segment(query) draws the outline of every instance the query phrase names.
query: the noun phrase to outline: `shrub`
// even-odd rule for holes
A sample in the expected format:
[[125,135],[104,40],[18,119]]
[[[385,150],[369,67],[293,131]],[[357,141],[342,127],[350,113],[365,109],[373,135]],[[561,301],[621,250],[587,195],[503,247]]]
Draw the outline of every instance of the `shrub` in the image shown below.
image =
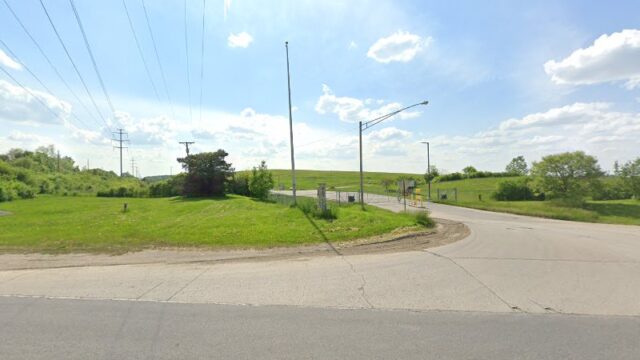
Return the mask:
[[274,181],[271,172],[267,169],[266,162],[262,161],[260,165],[252,169],[252,173],[251,177],[249,181],[249,190],[252,196],[263,200],[267,198],[271,189],[274,187]]
[[35,197],[35,194],[32,188],[22,183],[17,182],[19,183],[14,183],[14,188],[16,195],[22,199],[31,199]]
[[11,201],[17,196],[14,189],[10,185],[9,183],[3,183],[5,184],[0,184],[0,202]]
[[249,175],[245,173],[236,173],[233,178],[228,185],[228,191],[231,193],[244,196],[250,196],[251,194],[249,188]]
[[628,187],[626,187],[622,179],[617,178],[610,181],[593,181],[591,184],[591,195],[593,200],[616,200],[627,199],[631,198],[633,194],[630,192]]
[[435,226],[435,222],[433,220],[429,215],[427,211],[421,212],[423,211],[415,213],[415,219],[416,223],[425,227],[430,228],[434,227]]
[[528,184],[526,180],[506,180],[498,183],[498,189],[491,195],[495,200],[502,201],[515,201],[534,200],[535,198],[534,194]]
[[297,205],[300,210],[305,214],[319,219],[332,220],[337,219],[338,217],[339,210],[337,206],[329,204],[327,204],[327,209],[323,211],[323,210],[319,208],[315,200],[311,199],[301,199]]

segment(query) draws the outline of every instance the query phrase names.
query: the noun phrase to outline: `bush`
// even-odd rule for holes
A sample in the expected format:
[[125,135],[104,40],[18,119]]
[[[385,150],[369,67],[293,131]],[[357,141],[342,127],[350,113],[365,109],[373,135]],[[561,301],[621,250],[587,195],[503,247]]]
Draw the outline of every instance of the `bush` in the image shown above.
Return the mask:
[[149,187],[149,195],[152,197],[169,197],[178,196],[182,195],[182,190],[184,177],[183,173],[172,177],[166,180],[159,181],[151,184]]
[[35,193],[32,188],[22,183],[14,183],[14,188],[17,195],[19,197],[22,199],[31,199],[35,197]]
[[619,200],[632,198],[633,195],[629,189],[619,177],[614,180],[605,182],[603,181],[593,181],[591,184],[591,195],[593,200]]
[[231,193],[244,196],[250,196],[251,194],[249,188],[249,175],[245,173],[236,173],[233,178],[228,185],[228,191]]
[[526,180],[506,180],[499,183],[497,191],[492,194],[492,196],[495,200],[502,201],[517,201],[534,200],[535,198],[534,194],[528,184]]
[[271,172],[267,169],[266,162],[262,161],[260,165],[252,169],[252,173],[251,177],[249,181],[249,190],[252,196],[263,200],[267,198],[271,189],[274,187],[274,181]]
[[423,211],[425,212],[417,212],[415,215],[415,219],[417,224],[421,225],[428,228],[431,228],[435,226],[435,222],[433,220],[429,215],[427,211]]
[[17,196],[16,192],[10,184],[6,183],[2,184],[0,184],[0,202],[11,201]]
[[329,204],[327,204],[327,209],[323,211],[323,210],[319,208],[315,200],[310,199],[299,200],[297,205],[300,210],[305,214],[319,219],[332,220],[337,219],[339,211],[337,206]]

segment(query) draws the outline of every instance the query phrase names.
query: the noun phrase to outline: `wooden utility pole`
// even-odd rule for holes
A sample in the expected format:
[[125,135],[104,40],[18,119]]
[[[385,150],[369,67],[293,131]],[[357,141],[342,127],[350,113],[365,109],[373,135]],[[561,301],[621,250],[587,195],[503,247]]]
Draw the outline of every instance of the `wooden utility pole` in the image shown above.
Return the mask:
[[117,130],[114,134],[118,135],[118,139],[112,139],[113,141],[117,141],[119,145],[113,147],[119,149],[120,163],[120,177],[122,177],[123,173],[123,163],[122,150],[128,147],[122,145],[125,143],[129,141],[125,139],[123,139],[123,135],[127,135],[127,134],[122,128],[118,129]]

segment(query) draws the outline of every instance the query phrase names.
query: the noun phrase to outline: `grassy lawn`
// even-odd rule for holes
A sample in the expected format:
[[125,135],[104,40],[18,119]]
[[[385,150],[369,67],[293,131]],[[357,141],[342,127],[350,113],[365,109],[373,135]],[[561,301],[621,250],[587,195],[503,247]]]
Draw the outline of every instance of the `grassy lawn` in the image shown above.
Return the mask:
[[[303,190],[316,189],[319,183],[325,183],[331,190],[350,191],[359,191],[359,172],[355,171],[329,171],[307,170],[296,170],[296,174],[297,188]],[[416,174],[391,173],[375,172],[364,172],[364,178],[365,192],[381,194],[385,194],[385,190],[381,183],[382,179],[390,179],[395,181],[400,175],[411,176],[422,179],[422,175]],[[290,170],[272,170],[276,186],[283,183],[287,189],[291,187],[291,174]],[[393,184],[391,188],[394,192],[397,186]]]
[[[261,202],[238,196],[230,196],[221,199],[143,198],[116,199],[112,198],[40,196],[35,199],[14,201],[0,204],[0,210],[7,211],[12,215],[0,216],[0,251],[85,252],[121,252],[153,247],[207,247],[226,248],[286,246],[361,238],[389,232],[399,228],[417,226],[415,217],[370,207],[364,213],[356,206],[340,207],[338,219],[331,222],[306,217],[299,209],[280,204]],[[129,212],[122,213],[123,202],[128,202]]]
[[[434,201],[437,197],[437,189],[445,190],[456,188],[458,193],[458,200],[453,202],[449,196],[449,201],[442,201],[443,203],[460,206],[493,211],[566,220],[635,225],[640,225],[640,201],[634,200],[589,201],[581,208],[574,208],[559,205],[551,201],[496,201],[491,198],[491,194],[497,189],[498,184],[506,178],[482,178],[480,179],[469,179],[432,184],[432,194]],[[481,201],[477,195],[481,195]]]

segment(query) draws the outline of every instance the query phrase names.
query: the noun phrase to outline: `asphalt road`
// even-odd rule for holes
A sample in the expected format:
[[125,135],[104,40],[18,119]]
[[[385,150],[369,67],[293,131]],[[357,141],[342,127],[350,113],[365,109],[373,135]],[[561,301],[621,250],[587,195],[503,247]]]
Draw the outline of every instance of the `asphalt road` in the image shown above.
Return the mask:
[[[472,234],[463,240],[441,247],[402,253],[320,256],[257,262],[119,265],[0,271],[0,358],[138,358],[212,358],[358,358],[563,358],[640,358],[640,227],[558,221],[429,204],[433,216],[466,223]],[[396,200],[372,195],[368,201],[392,210],[403,208]]]
[[0,359],[56,359],[493,359],[637,359],[640,355],[640,318],[617,317],[439,312],[420,313],[400,311],[318,309],[275,306],[262,307],[121,301],[53,300],[26,298],[0,298]]

